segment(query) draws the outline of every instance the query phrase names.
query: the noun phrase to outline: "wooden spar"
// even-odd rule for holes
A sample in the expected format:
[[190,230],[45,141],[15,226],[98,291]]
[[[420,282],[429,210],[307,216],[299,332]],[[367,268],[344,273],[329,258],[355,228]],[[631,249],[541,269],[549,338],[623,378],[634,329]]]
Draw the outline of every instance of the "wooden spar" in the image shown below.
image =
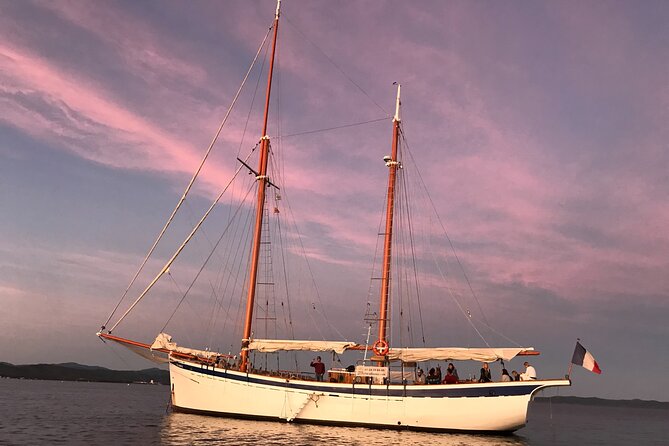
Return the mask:
[[[372,351],[373,345],[357,345],[351,346],[346,348],[347,351]],[[538,356],[541,354],[540,351],[534,350],[522,350],[515,356]],[[371,359],[375,361],[376,356],[371,358]]]
[[388,305],[391,281],[391,263],[393,220],[396,177],[397,169],[399,164],[397,158],[400,118],[400,95],[401,87],[398,83],[395,115],[393,119],[393,133],[391,159],[385,162],[389,169],[385,234],[384,244],[383,265],[379,319],[379,329],[377,345],[383,348],[384,352],[383,357],[388,349],[387,336],[388,314]]
[[[120,337],[106,333],[100,332],[96,334],[101,338],[132,346],[139,347],[147,349],[150,349],[150,344],[147,344]],[[158,349],[156,350],[162,352],[169,353],[166,349]]]
[[268,119],[273,72],[280,13],[280,0],[277,0],[277,7],[275,16],[272,49],[268,74],[267,86],[260,154],[258,173],[256,218],[251,258],[251,263],[244,330],[242,340],[240,371],[246,371],[248,360],[248,346],[252,330],[252,322],[255,297],[262,229],[263,213],[265,201],[265,193],[268,182],[267,175],[267,169],[269,149],[269,138],[267,134]]
[[[100,332],[96,335],[104,340],[104,339],[116,342],[126,346],[136,347],[163,353],[167,355],[171,355],[179,358],[193,361],[208,362],[215,362],[212,360],[207,360],[192,354],[173,351],[163,348],[158,348],[152,349],[150,344],[140,342],[124,338],[106,333]],[[235,358],[233,356],[224,354],[219,354],[219,356],[229,359]]]

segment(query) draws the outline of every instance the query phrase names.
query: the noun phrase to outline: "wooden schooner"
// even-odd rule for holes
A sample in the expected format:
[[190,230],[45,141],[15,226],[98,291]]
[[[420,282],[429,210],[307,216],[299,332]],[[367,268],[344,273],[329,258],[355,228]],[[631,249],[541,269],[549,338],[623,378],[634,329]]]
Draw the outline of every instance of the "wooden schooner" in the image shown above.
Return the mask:
[[[519,355],[539,354],[531,348],[427,348],[393,347],[388,331],[392,272],[393,239],[397,179],[402,163],[399,152],[401,133],[401,86],[397,85],[394,115],[392,119],[392,153],[384,158],[388,171],[379,309],[376,318],[378,332],[374,342],[322,341],[286,339],[258,339],[253,336],[255,301],[259,282],[258,273],[263,233],[267,191],[276,187],[269,176],[270,138],[267,131],[281,5],[279,0],[271,29],[272,39],[261,139],[258,146],[259,160],[255,169],[242,159],[238,171],[249,171],[255,178],[257,196],[247,284],[245,313],[239,354],[224,354],[213,351],[180,347],[165,333],[160,333],[152,344],[133,341],[112,334],[117,326],[159,279],[168,272],[173,262],[210,212],[211,207],[183,244],[151,283],[118,321],[107,330],[107,322],[97,334],[103,340],[117,342],[150,359],[169,363],[172,406],[175,411],[277,421],[438,431],[511,432],[525,426],[529,402],[538,391],[550,387],[571,385],[567,379],[496,382],[459,381],[455,384],[416,384],[413,378],[418,364],[428,361],[507,361]],[[279,351],[342,352],[356,351],[366,358],[355,367],[329,370],[326,382],[319,382],[303,374],[255,369],[250,356],[252,352],[266,353]],[[367,358],[370,349],[374,354]]]

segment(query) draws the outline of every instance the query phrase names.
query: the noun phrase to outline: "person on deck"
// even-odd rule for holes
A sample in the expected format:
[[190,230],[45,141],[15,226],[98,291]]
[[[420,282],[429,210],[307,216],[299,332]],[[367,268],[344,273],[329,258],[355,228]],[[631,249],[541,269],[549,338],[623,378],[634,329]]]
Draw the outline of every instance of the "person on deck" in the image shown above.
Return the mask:
[[452,369],[447,369],[446,374],[442,382],[444,384],[456,384],[458,380],[454,374]]
[[426,384],[440,384],[441,381],[437,375],[436,372],[435,368],[431,368],[429,371],[426,382],[428,383]]
[[488,364],[488,363],[483,362],[483,366],[480,370],[480,375],[479,382],[492,382],[492,379],[490,370]]
[[526,367],[526,371],[520,375],[522,381],[536,380],[537,378],[536,370],[535,369],[528,361],[524,362],[524,366]]
[[514,369],[511,373],[513,382],[514,381],[520,381],[520,374],[516,371]]
[[317,382],[318,381],[323,381],[323,379],[325,371],[325,364],[321,361],[321,357],[317,355],[317,358],[311,362],[310,366],[314,368],[315,373]]
[[415,385],[416,384],[425,384],[426,382],[426,378],[422,369],[420,368],[418,368],[416,375]]
[[459,381],[459,378],[457,370],[453,364],[454,363],[449,363],[447,367],[447,374],[449,370],[451,373],[456,379],[456,381]]
[[508,382],[512,381],[512,380],[507,370],[508,369],[503,368],[502,371],[501,381],[504,382]]

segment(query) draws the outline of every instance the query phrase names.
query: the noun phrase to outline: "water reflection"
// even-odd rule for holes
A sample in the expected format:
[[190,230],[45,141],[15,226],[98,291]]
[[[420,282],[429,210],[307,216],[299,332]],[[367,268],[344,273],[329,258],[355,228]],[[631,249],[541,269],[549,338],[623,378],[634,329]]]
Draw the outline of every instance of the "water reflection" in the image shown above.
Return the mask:
[[419,432],[358,428],[329,427],[325,426],[240,420],[176,413],[171,413],[165,417],[161,432],[161,443],[165,445],[283,445],[298,446],[302,445],[339,446],[358,445],[365,446],[399,444],[410,446],[438,445],[451,446],[490,446],[494,445],[515,446],[525,446],[530,444],[520,435],[502,436],[486,436],[459,434],[439,434]]

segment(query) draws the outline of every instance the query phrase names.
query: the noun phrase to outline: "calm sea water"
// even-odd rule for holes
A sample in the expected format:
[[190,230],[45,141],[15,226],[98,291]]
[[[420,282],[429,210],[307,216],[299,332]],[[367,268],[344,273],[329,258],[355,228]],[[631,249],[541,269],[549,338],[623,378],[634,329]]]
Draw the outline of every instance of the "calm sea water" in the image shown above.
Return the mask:
[[82,444],[145,445],[339,445],[486,445],[669,445],[669,410],[575,405],[560,403],[533,402],[530,410],[529,425],[513,435],[502,437],[389,431],[358,428],[341,428],[238,420],[173,413],[166,410],[169,397],[169,387],[162,386],[0,379],[0,445]]

